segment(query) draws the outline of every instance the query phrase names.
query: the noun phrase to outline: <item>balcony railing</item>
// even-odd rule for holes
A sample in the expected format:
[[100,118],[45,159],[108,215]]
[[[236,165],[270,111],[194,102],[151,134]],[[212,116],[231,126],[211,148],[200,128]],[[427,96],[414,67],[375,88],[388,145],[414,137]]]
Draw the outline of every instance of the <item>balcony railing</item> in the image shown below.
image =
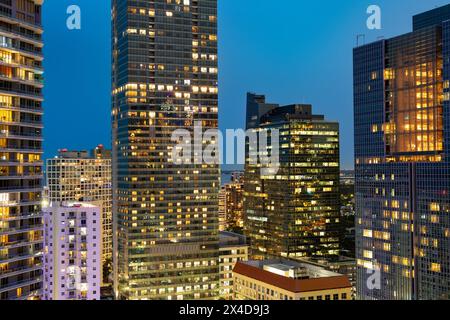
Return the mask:
[[0,74],[0,79],[17,82],[29,84],[37,86],[43,86],[44,82],[43,78],[39,79],[25,79],[17,77]]
[[3,48],[8,49],[14,51],[16,51],[25,55],[29,55],[36,56],[42,58],[43,58],[43,53],[40,51],[36,50],[32,50],[25,48],[21,48],[14,45],[11,43],[4,42],[0,43],[0,48]]
[[0,32],[8,33],[10,34],[21,38],[25,40],[23,41],[32,41],[36,43],[42,43],[42,38],[41,34],[35,34],[37,33],[30,34],[21,32],[18,30],[13,29],[9,29],[2,27],[0,27]]
[[9,22],[10,21],[14,22],[20,25],[26,26],[32,29],[43,31],[42,25],[37,23],[32,23],[22,20],[18,19],[14,17],[11,17],[11,15],[7,14],[4,12],[0,12],[0,19],[3,20],[6,18]]
[[43,281],[43,277],[41,276],[34,278],[20,281],[12,282],[14,283],[9,283],[4,286],[0,287],[0,293],[5,292],[12,290],[15,290],[19,288],[24,287],[38,283],[42,282]]
[[19,274],[26,272],[29,272],[42,269],[43,265],[42,263],[37,263],[39,264],[35,264],[32,266],[27,266],[10,269],[6,270],[2,270],[0,274],[0,279],[13,276]]

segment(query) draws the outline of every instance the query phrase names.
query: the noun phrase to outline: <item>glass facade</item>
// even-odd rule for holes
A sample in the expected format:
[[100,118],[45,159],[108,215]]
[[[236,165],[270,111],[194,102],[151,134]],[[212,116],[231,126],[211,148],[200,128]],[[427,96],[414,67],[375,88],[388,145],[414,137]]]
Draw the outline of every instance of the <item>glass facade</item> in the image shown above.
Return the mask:
[[220,227],[221,231],[228,230],[238,230],[243,228],[243,206],[244,184],[244,180],[243,173],[237,172],[233,174],[230,182],[222,186],[219,196],[219,211]]
[[112,81],[113,85],[112,106],[113,138],[113,182],[114,242],[117,253],[115,257],[115,295],[122,299],[210,299],[218,296],[219,284],[218,215],[218,195],[220,187],[220,169],[218,165],[185,163],[181,165],[172,162],[172,153],[175,142],[171,141],[172,132],[178,128],[193,131],[195,123],[201,123],[203,130],[217,129],[218,123],[217,0],[146,0],[136,1],[114,0],[112,8],[113,52]]
[[450,172],[448,155],[449,133],[448,94],[449,40],[444,21],[450,19],[448,6],[419,15],[414,18],[415,32],[355,48],[354,53],[355,150],[356,166],[356,223],[357,295],[361,299],[448,299],[450,295],[450,251],[449,210]]
[[81,201],[97,205],[101,208],[102,212],[102,260],[104,264],[112,259],[112,198],[111,163],[110,152],[105,149],[102,155],[97,149],[92,152],[92,155],[74,152],[60,152],[59,156],[55,158],[47,160],[47,186],[49,190],[48,200],[51,204],[56,205],[63,202],[74,201]]
[[339,183],[339,123],[325,121],[323,116],[312,115],[312,107],[308,105],[279,106],[266,104],[264,97],[249,94],[247,108],[247,128],[258,135],[264,130],[279,129],[279,171],[274,174],[266,174],[261,170],[265,165],[251,163],[250,157],[270,153],[273,146],[270,140],[266,149],[260,145],[256,152],[247,143],[244,188],[244,228],[251,247],[251,255],[253,259],[263,259],[273,257],[303,258],[308,257],[330,257],[339,255],[340,202]]
[[42,293],[42,275],[43,229],[41,210],[42,180],[42,128],[42,106],[43,70],[41,12],[42,0],[13,0],[0,2],[0,299],[38,299]]

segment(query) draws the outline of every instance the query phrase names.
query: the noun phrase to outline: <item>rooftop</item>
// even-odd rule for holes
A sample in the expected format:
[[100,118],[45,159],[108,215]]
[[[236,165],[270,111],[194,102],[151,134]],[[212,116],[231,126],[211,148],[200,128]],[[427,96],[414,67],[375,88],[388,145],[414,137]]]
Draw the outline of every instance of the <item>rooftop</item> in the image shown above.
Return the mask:
[[450,4],[449,4],[418,14],[413,17],[413,30],[415,31],[432,26],[439,25],[444,22],[450,19]]
[[346,288],[350,288],[351,284],[348,277],[325,269],[316,265],[304,263],[300,263],[288,260],[266,260],[262,261],[258,261],[238,262],[234,268],[233,272],[273,286],[281,288],[288,291],[297,293],[304,292],[327,290]]
[[94,158],[100,159],[104,158],[106,159],[111,157],[111,150],[107,149],[105,149],[103,145],[100,144],[95,148],[90,151],[86,150],[79,150],[59,149],[58,151],[58,155],[54,158],[61,159],[96,159]]
[[81,208],[97,208],[99,207],[95,205],[90,203],[84,202],[54,202],[49,204],[49,208],[53,208],[57,207],[62,208],[76,208],[74,209]]
[[238,234],[230,232],[225,231],[221,231],[219,234],[219,244],[220,248],[223,248],[235,246],[241,246],[247,245],[246,238],[245,236]]

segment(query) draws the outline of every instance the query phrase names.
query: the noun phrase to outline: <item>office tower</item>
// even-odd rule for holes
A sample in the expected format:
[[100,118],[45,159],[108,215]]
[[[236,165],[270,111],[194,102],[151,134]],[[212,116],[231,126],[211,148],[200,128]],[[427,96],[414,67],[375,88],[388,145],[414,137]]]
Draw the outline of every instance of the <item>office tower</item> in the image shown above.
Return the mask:
[[87,203],[73,203],[65,202],[54,203],[43,209],[44,215],[44,243],[45,247],[44,260],[44,300],[100,300],[100,287],[102,279],[101,272],[102,245],[101,228],[101,208]]
[[243,217],[244,182],[244,177],[243,172],[234,172],[231,177],[231,181],[222,186],[219,196],[219,218],[221,230],[235,230],[242,229],[244,224]]
[[42,116],[42,107],[43,69],[41,11],[43,0],[33,0],[27,1],[11,0],[0,2],[0,299],[38,299],[42,292],[42,266],[43,232],[41,211],[42,173],[42,131],[43,127]]
[[237,262],[242,261],[248,261],[248,245],[245,236],[230,232],[220,232],[219,236],[220,268],[220,299],[232,300],[233,296],[233,270]]
[[255,152],[258,156],[274,151],[273,132],[267,137],[269,141],[266,147],[259,146],[257,151],[251,150],[248,143],[246,149],[246,160],[244,198],[245,232],[250,242],[252,259],[261,259],[279,256],[289,258],[320,257],[330,257],[339,255],[339,228],[340,206],[339,183],[339,125],[335,122],[325,121],[324,116],[312,115],[312,105],[294,105],[282,106],[265,103],[265,97],[248,93],[247,112],[247,129],[260,134],[264,130],[279,130],[279,170],[275,173],[263,172],[264,165],[250,161]]
[[51,204],[70,201],[80,201],[92,203],[101,207],[102,213],[101,219],[102,229],[102,262],[106,263],[112,259],[112,180],[110,151],[105,149],[100,145],[90,152],[86,151],[71,151],[64,149],[60,150],[55,158],[47,159],[47,173],[48,203]]
[[[174,1],[148,0],[136,2],[114,0],[112,9],[113,51],[112,81],[113,93],[112,118],[113,137],[114,233],[117,254],[115,258],[116,296],[121,299],[210,299],[218,296],[219,277],[218,224],[218,195],[220,187],[220,170],[218,165],[202,163],[191,158],[180,162],[172,160],[175,142],[171,140],[174,130],[183,129],[193,132],[195,125],[202,125],[201,132],[218,127],[217,0],[192,0]],[[192,156],[197,160],[200,155],[199,148],[203,148],[209,143],[202,139]]]
[[347,276],[337,273],[329,271],[321,267],[306,263],[302,263],[290,260],[276,259],[278,260],[257,260],[237,263],[233,271],[234,291],[234,296],[235,300],[352,300],[352,286]]
[[450,189],[450,168],[449,164],[450,140],[449,88],[450,70],[450,5],[414,16],[414,31],[391,39],[378,41],[354,49],[354,89],[356,184],[356,219],[357,293],[360,299],[448,299],[450,295]]

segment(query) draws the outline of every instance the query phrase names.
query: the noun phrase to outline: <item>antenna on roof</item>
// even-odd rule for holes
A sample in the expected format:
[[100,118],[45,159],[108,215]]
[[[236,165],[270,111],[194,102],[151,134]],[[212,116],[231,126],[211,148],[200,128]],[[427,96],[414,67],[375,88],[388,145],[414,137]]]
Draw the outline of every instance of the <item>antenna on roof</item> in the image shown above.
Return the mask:
[[[356,46],[358,47],[365,44],[365,34],[358,34],[356,37]],[[361,41],[362,39],[361,43],[362,42],[360,45],[360,39]]]

